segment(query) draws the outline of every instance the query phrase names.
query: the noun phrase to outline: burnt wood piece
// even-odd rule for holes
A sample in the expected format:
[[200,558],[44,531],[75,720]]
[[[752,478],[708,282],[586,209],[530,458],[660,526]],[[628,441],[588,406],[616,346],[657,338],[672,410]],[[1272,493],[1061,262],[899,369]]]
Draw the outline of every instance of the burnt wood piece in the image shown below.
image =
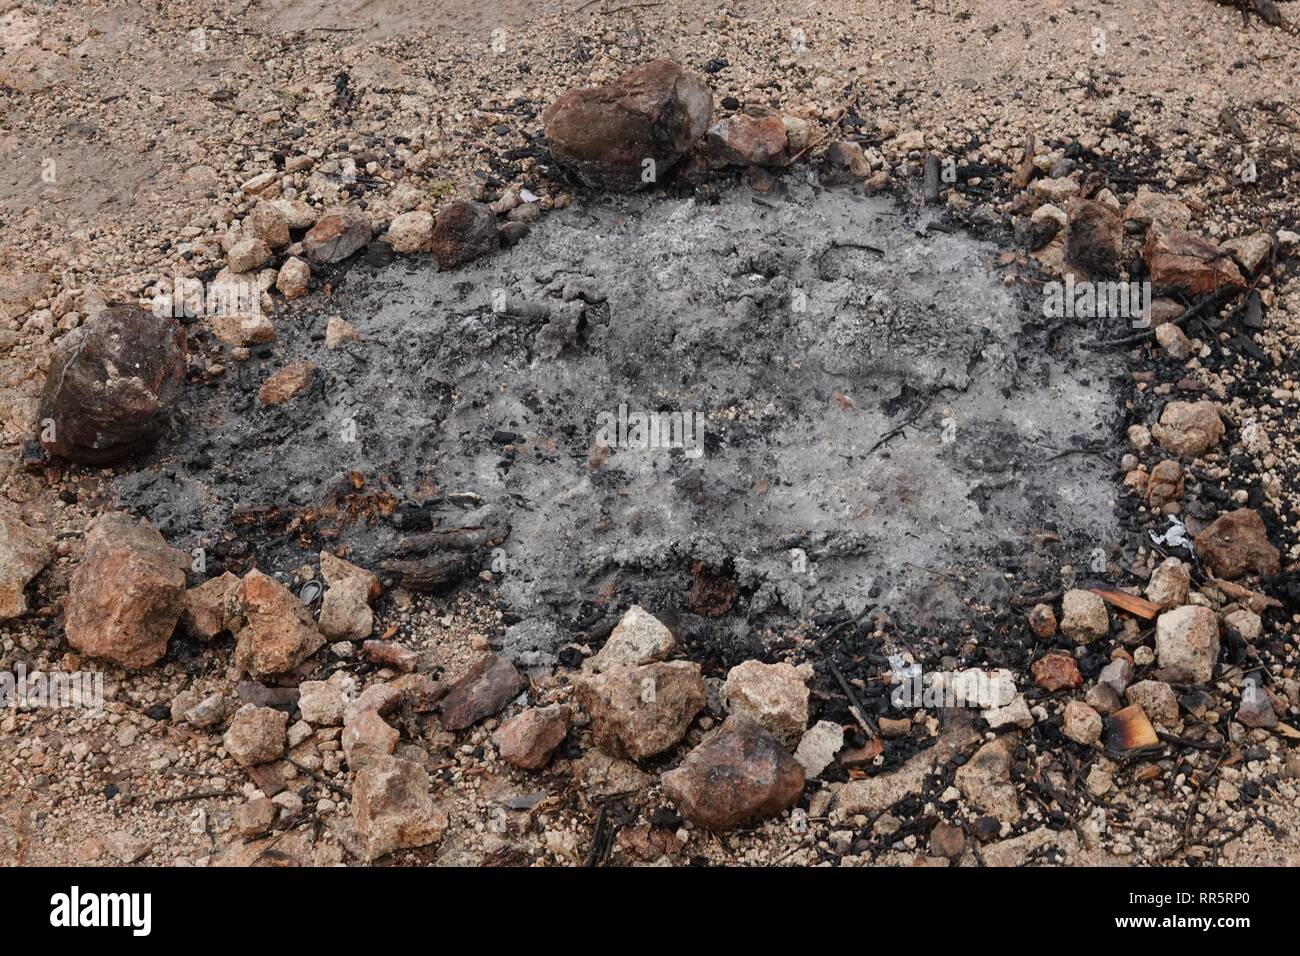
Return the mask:
[[383,571],[396,577],[399,585],[413,591],[425,593],[435,593],[449,589],[473,573],[475,565],[472,554],[471,553],[437,554],[410,560],[386,560],[381,565]]

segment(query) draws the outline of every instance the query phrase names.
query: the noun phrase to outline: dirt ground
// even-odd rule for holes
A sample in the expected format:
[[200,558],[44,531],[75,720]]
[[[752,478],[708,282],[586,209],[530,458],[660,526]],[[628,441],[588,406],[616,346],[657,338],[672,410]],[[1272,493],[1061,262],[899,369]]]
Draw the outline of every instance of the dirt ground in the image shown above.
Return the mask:
[[[509,188],[529,188],[547,209],[582,191],[546,161],[540,111],[566,89],[611,80],[632,65],[663,56],[705,76],[720,101],[767,105],[811,122],[813,142],[857,134],[891,174],[893,192],[914,203],[922,173],[902,134],[920,130],[927,148],[982,170],[991,187],[947,203],[954,222],[991,237],[1014,198],[1008,183],[1031,134],[1045,153],[1080,156],[1081,173],[1101,172],[1124,201],[1142,184],[1175,194],[1193,213],[1190,229],[1218,242],[1261,230],[1297,232],[1300,113],[1293,99],[1300,49],[1296,33],[1208,0],[1007,3],[837,2],[442,2],[410,0],[0,3],[0,493],[58,539],[56,559],[31,587],[31,614],[0,624],[4,666],[75,669],[59,613],[87,524],[110,503],[107,475],[93,469],[29,470],[21,460],[55,342],[104,302],[148,300],[160,278],[212,274],[226,261],[221,237],[249,208],[241,183],[311,157],[285,180],[316,206],[360,200],[376,222],[458,198],[494,200]],[[309,812],[274,835],[246,841],[232,828],[233,809],[257,792],[214,735],[166,719],[179,692],[230,692],[236,682],[228,644],[177,642],[162,663],[138,673],[107,669],[106,715],[0,711],[0,861],[28,864],[327,865],[357,862],[337,758],[289,778],[290,791],[308,790]],[[492,751],[492,719],[454,737],[441,732],[400,747],[418,751],[450,827],[437,846],[395,854],[393,862],[484,865],[579,865],[613,831],[615,862],[771,865],[921,865],[933,821],[966,813],[943,780],[918,788],[905,808],[836,818],[813,805],[807,832],[783,818],[717,836],[680,824],[653,784],[658,767],[638,769],[575,743],[537,774],[507,769]],[[1300,772],[1295,739],[1249,730],[1221,766],[1183,755],[1113,768],[1116,785],[1104,798],[1052,806],[1052,787],[1024,789],[1025,823],[958,861],[1092,865],[1300,864]],[[1207,354],[1186,368],[1240,422],[1256,418],[1271,439],[1271,464],[1219,456],[1197,478],[1260,500],[1287,579],[1300,558],[1296,347],[1300,345],[1300,294],[1294,248],[1259,286],[1266,320],[1256,340],[1266,358],[1247,377]],[[376,630],[391,628],[450,679],[459,676],[506,626],[487,588],[467,588],[448,597],[391,597],[377,611]],[[1265,617],[1278,681],[1296,682],[1294,582],[1284,608]],[[1052,261],[1050,252],[1003,261],[1010,285]],[[542,703],[569,699],[565,680],[536,677],[529,696]],[[1017,763],[1041,764],[1047,744],[1035,737]],[[1300,22],[1300,3],[1279,3],[1283,16]],[[1258,181],[1242,185],[1244,161],[1257,164]],[[220,354],[196,357],[216,378]],[[348,158],[356,162],[356,184],[341,174]],[[916,751],[905,747],[887,766],[898,767]]]

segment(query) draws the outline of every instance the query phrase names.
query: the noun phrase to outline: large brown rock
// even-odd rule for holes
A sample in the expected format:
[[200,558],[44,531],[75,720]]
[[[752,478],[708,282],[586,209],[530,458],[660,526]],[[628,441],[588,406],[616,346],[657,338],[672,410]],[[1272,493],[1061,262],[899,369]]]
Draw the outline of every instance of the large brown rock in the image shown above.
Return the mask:
[[[705,82],[671,61],[660,59],[636,67],[610,84],[568,91],[542,113],[546,136],[554,158],[591,187],[632,192],[662,178],[707,131],[712,111],[712,92]],[[645,159],[654,161],[654,177],[648,181],[643,175]]]
[[575,698],[592,720],[593,740],[600,749],[612,755],[640,760],[662,753],[680,741],[706,701],[706,692],[699,665],[693,662],[673,661],[634,666],[617,666],[597,675],[584,675],[575,679]]
[[1249,572],[1268,575],[1277,573],[1280,565],[1279,551],[1270,543],[1262,518],[1254,509],[1243,508],[1221,515],[1195,538],[1195,549],[1205,564],[1218,578],[1235,579]]
[[458,681],[450,688],[442,703],[441,721],[444,729],[451,731],[461,730],[501,710],[523,691],[527,684],[526,680],[509,660],[496,655],[488,655],[479,661]]
[[354,206],[344,206],[327,211],[320,217],[303,238],[302,242],[304,254],[311,262],[324,265],[335,264],[343,261],[368,244],[373,234],[372,224],[364,212]]
[[152,665],[166,653],[168,643],[183,610],[189,557],[182,551],[169,547],[153,526],[120,513],[102,515],[87,534],[87,552],[70,580],[65,615],[65,634],[70,645],[82,653],[134,669]]
[[356,832],[364,847],[368,859],[372,861],[403,848],[421,847],[437,842],[449,824],[446,815],[436,808],[429,792],[429,779],[424,769],[414,762],[390,756],[377,757],[357,773],[353,788],[352,815]]
[[1194,295],[1243,289],[1247,284],[1229,252],[1220,249],[1217,245],[1190,232],[1153,226],[1149,232],[1143,250],[1143,258],[1147,265],[1154,288],[1161,292],[1178,290]]
[[466,201],[455,201],[440,210],[434,220],[430,245],[433,257],[441,271],[451,270],[498,249],[500,242],[495,218],[487,205]]
[[41,530],[29,527],[21,519],[17,509],[0,500],[0,621],[26,614],[27,606],[24,591],[27,585],[46,565],[53,556],[51,537]]
[[235,665],[250,675],[262,677],[285,673],[294,669],[323,645],[324,639],[307,609],[286,587],[254,568],[243,577],[238,594],[236,613],[239,623],[234,659]]
[[81,464],[100,466],[119,463],[148,451],[164,431],[186,375],[185,333],[175,320],[132,305],[106,309],[87,324],[68,333],[59,343],[49,369],[39,409],[41,443],[47,452]]
[[1076,200],[1069,205],[1064,251],[1066,260],[1094,276],[1113,276],[1117,274],[1121,251],[1122,227],[1119,212],[1104,203],[1094,200]]
[[714,830],[724,830],[745,825],[782,812],[795,805],[802,794],[805,778],[803,767],[760,725],[743,715],[732,714],[718,731],[692,750],[679,767],[662,775],[663,790],[683,817],[698,825]]

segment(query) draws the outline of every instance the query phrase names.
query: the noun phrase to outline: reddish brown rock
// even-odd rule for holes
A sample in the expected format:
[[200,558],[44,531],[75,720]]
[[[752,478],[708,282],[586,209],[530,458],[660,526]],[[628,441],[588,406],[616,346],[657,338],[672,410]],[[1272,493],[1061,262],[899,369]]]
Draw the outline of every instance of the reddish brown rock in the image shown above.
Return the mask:
[[1159,509],[1168,503],[1179,501],[1183,493],[1183,483],[1182,469],[1176,459],[1166,459],[1156,464],[1152,469],[1146,487],[1146,494],[1152,509]]
[[1186,231],[1152,226],[1143,249],[1143,257],[1150,273],[1152,284],[1157,291],[1180,291],[1195,295],[1243,289],[1247,284],[1234,262],[1231,254],[1213,243]]
[[1270,542],[1263,520],[1254,509],[1244,508],[1221,515],[1195,538],[1195,550],[1205,564],[1218,577],[1232,580],[1248,573],[1269,575],[1278,573],[1280,560],[1279,552]]
[[210,640],[222,632],[230,630],[231,602],[237,595],[240,579],[229,571],[219,577],[211,579],[196,587],[186,591],[181,622],[189,633],[206,640]]
[[264,406],[279,404],[288,401],[311,385],[317,367],[310,362],[294,362],[280,369],[267,378],[260,387],[258,395],[260,403]]
[[1029,627],[1036,637],[1047,639],[1055,635],[1057,627],[1056,615],[1050,605],[1041,603],[1033,606],[1027,616]]
[[641,760],[663,752],[679,742],[706,701],[706,692],[698,663],[674,661],[611,668],[597,675],[584,675],[575,679],[575,698],[592,720],[593,740],[600,749],[614,756]]
[[18,509],[0,500],[0,621],[26,614],[27,606],[24,591],[27,585],[48,563],[53,555],[52,538],[43,531],[28,526],[21,519]]
[[1075,660],[1071,655],[1061,652],[1049,652],[1032,665],[1032,672],[1038,686],[1050,692],[1077,688],[1082,685],[1083,679]]
[[246,574],[240,585],[235,616],[239,624],[234,659],[236,666],[253,676],[269,676],[289,672],[317,651],[325,642],[309,612],[288,589],[255,569]]
[[442,726],[447,730],[456,732],[500,711],[524,690],[527,685],[526,680],[509,660],[495,655],[488,655],[476,663],[463,678],[452,685],[442,703]]
[[955,860],[961,857],[965,850],[966,844],[964,831],[959,827],[940,823],[934,826],[929,836],[929,856]]
[[730,609],[735,599],[737,591],[737,583],[733,576],[712,570],[703,562],[695,562],[693,581],[687,595],[687,604],[692,613],[713,617],[720,616]]
[[164,431],[185,378],[186,364],[185,334],[174,320],[131,305],[106,309],[87,324],[68,333],[59,342],[46,379],[38,416],[42,444],[47,452],[81,464],[100,466],[119,463],[148,451]]
[[343,261],[368,244],[373,234],[373,227],[364,212],[352,206],[346,206],[327,211],[320,217],[303,238],[302,244],[305,256],[315,264],[335,264]]
[[87,536],[85,556],[70,579],[64,626],[69,644],[80,652],[134,669],[152,665],[164,655],[183,608],[189,558],[184,552],[171,548],[151,525],[114,512],[98,519]]
[[712,94],[706,82],[667,60],[658,59],[635,68],[608,85],[569,90],[543,112],[546,137],[554,158],[590,187],[632,192],[658,181],[706,134],[712,110]]
[[489,208],[481,203],[458,201],[449,204],[438,212],[434,222],[430,248],[441,272],[453,269],[498,249],[500,242],[495,218]]
[[521,769],[534,770],[543,767],[567,734],[570,714],[569,708],[563,705],[553,705],[548,707],[528,709],[503,723],[492,738],[505,762]]
[[698,825],[714,830],[725,830],[755,822],[787,810],[797,803],[802,793],[805,780],[803,769],[765,729],[744,715],[732,715],[723,724],[719,731],[704,741],[689,754],[678,768],[662,775],[662,783],[665,793],[683,817]]
[[780,166],[785,163],[788,143],[785,124],[780,113],[764,106],[752,105],[721,120],[709,130],[707,140],[708,153],[719,163],[732,165]]
[[1067,209],[1068,218],[1065,236],[1064,254],[1068,262],[1094,276],[1113,276],[1117,274],[1121,251],[1122,227],[1119,212],[1106,204],[1093,200],[1074,200]]
[[391,640],[367,640],[362,643],[362,654],[368,661],[406,673],[410,673],[414,671],[418,662],[418,654],[413,650]]
[[395,757],[378,757],[357,773],[353,789],[352,814],[355,830],[363,845],[368,859],[372,861],[403,848],[414,848],[436,843],[448,826],[447,816],[435,806],[429,791],[429,776],[417,763]]

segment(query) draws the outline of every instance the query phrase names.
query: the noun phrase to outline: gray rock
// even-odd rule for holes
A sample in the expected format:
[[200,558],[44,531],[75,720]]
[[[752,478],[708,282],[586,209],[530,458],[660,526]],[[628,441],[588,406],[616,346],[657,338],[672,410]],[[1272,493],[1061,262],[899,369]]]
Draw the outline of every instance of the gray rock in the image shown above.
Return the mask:
[[653,615],[638,605],[632,605],[614,628],[604,646],[585,663],[584,669],[589,669],[597,673],[615,666],[627,664],[639,665],[667,659],[676,646],[676,641],[670,630]]
[[804,733],[795,752],[794,757],[804,769],[806,779],[815,779],[832,763],[843,746],[843,727],[832,721],[820,720]]
[[277,760],[285,754],[288,716],[282,711],[246,703],[233,716],[223,742],[228,752],[241,766],[248,767]]
[[215,693],[204,698],[185,712],[184,717],[186,722],[199,729],[210,729],[218,726],[225,720],[229,710],[229,703],[221,693]]
[[958,769],[953,782],[972,805],[1004,822],[1017,823],[1021,816],[1016,788],[1010,778],[1012,763],[1011,741],[1004,737],[995,739],[981,747],[967,763]]
[[1090,591],[1074,589],[1066,591],[1062,601],[1062,616],[1060,624],[1060,631],[1077,643],[1087,643],[1105,636],[1109,630],[1109,619],[1105,604],[1101,597]]
[[794,750],[807,727],[809,691],[802,676],[794,666],[787,663],[767,664],[752,659],[733,667],[728,673],[723,690],[724,701],[730,712],[744,714],[766,728],[787,750]]
[[1248,679],[1245,683],[1239,708],[1235,717],[1244,725],[1253,728],[1270,728],[1277,725],[1278,719],[1269,694],[1252,679]]
[[1156,649],[1159,666],[1166,677],[1171,681],[1206,683],[1212,679],[1220,648],[1218,624],[1214,612],[1206,607],[1187,605],[1165,612],[1158,617],[1156,631]]

